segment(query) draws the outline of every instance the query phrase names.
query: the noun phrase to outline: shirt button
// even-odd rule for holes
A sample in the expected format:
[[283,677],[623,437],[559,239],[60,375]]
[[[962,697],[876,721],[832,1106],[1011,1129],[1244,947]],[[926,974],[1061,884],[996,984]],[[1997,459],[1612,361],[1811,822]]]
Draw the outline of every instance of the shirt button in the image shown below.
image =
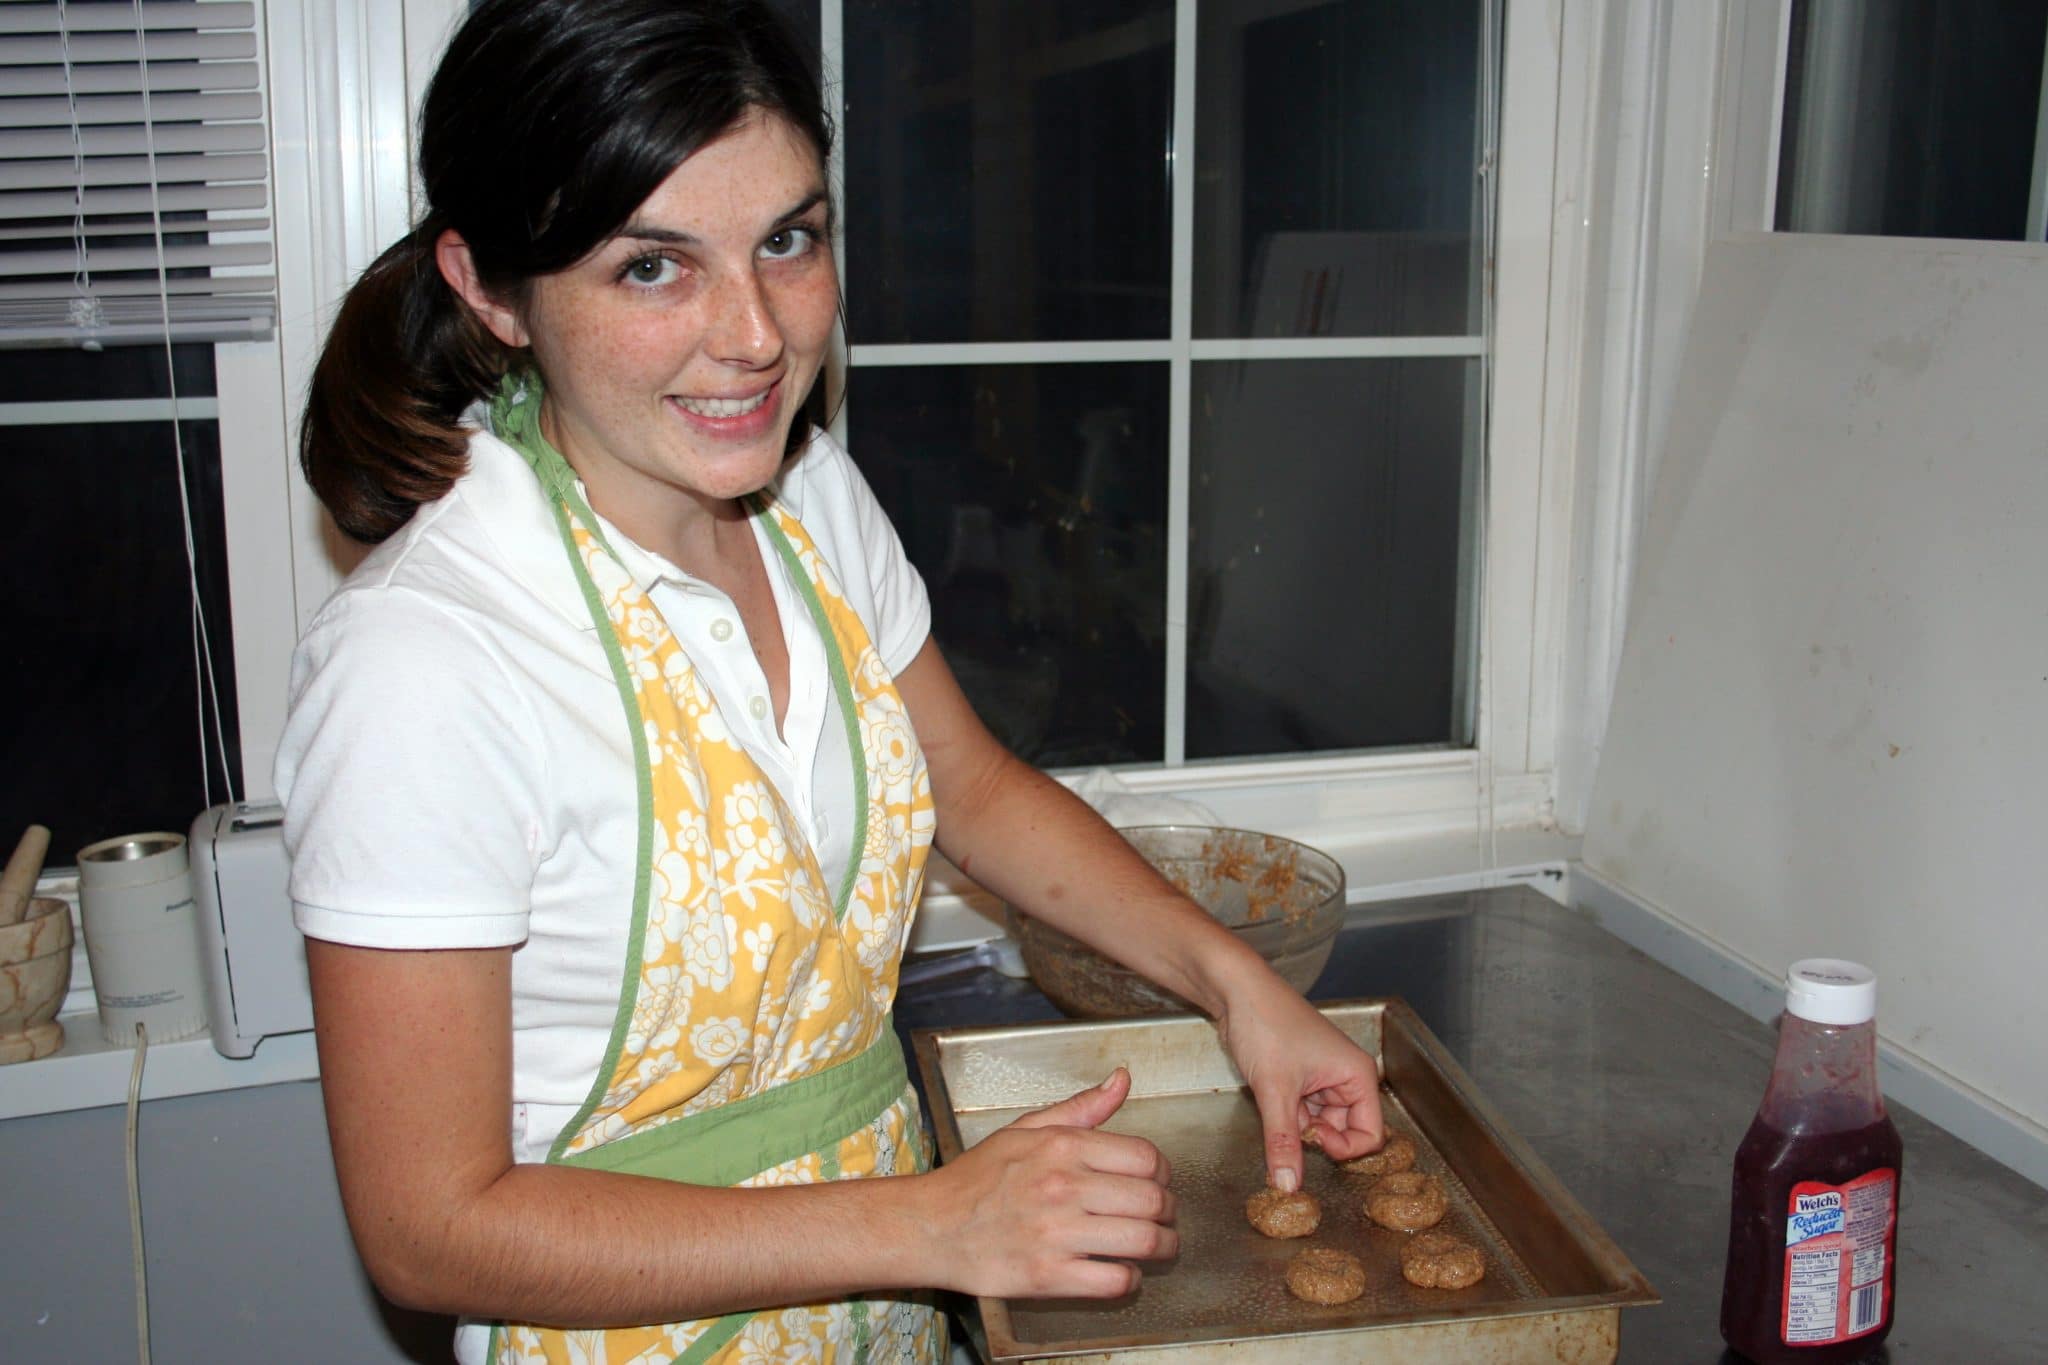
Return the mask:
[[722,643],[730,639],[733,633],[733,627],[731,621],[724,619],[718,619],[710,626],[710,632],[714,640]]
[[749,708],[753,716],[758,720],[766,717],[768,710],[768,701],[764,698],[757,696],[750,700]]

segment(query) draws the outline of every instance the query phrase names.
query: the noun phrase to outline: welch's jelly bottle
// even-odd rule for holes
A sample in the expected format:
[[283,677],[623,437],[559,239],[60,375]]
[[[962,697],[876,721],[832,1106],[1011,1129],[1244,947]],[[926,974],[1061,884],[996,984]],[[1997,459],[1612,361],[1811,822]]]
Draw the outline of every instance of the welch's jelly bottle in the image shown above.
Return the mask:
[[1787,970],[1787,997],[1772,1075],[1760,1108],[1735,1156],[1728,1253],[1721,1311],[1721,1333],[1732,1350],[1759,1365],[1837,1365],[1863,1358],[1892,1328],[1902,1143],[1885,1110],[1876,1074],[1875,974],[1859,964],[1832,959],[1807,959]]

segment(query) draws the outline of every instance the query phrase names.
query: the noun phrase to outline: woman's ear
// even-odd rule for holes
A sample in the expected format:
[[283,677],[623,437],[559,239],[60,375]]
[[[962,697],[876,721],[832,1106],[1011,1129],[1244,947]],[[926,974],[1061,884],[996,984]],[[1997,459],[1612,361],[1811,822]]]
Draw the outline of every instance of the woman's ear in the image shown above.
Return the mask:
[[435,242],[435,262],[444,280],[502,344],[515,349],[529,345],[528,333],[517,312],[494,297],[479,280],[470,248],[458,232],[450,228],[443,231]]

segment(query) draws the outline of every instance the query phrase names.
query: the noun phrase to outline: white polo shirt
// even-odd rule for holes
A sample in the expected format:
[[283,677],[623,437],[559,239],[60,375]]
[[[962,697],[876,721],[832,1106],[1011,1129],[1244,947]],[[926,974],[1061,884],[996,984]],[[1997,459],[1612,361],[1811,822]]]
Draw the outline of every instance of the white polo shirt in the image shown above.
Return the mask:
[[[513,956],[514,1148],[519,1160],[538,1161],[586,1096],[606,1047],[621,985],[637,852],[636,784],[625,711],[549,505],[523,457],[486,431],[472,434],[469,472],[366,559],[319,612],[294,654],[289,715],[275,765],[297,926],[308,936],[358,946],[420,949],[519,946]],[[838,887],[855,821],[851,761],[818,630],[780,556],[755,527],[790,660],[789,709],[778,734],[766,680],[732,601],[606,525],[602,529],[631,574],[649,592],[737,736],[780,791],[819,849],[827,886]],[[908,666],[929,634],[927,593],[881,508],[845,451],[821,432],[777,480],[781,501],[803,522],[893,674]]]

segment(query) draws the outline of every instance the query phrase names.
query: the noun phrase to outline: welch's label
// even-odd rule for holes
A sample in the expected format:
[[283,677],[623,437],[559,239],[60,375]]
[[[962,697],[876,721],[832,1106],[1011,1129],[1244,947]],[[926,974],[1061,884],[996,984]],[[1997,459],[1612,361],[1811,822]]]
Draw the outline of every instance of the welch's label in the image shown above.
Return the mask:
[[1802,1181],[1792,1186],[1787,1213],[1784,1265],[1784,1305],[1779,1337],[1786,1345],[1815,1346],[1845,1341],[1877,1330],[1889,1319],[1891,1286],[1887,1271],[1893,1256],[1897,1214],[1897,1171],[1885,1166],[1838,1185]]

